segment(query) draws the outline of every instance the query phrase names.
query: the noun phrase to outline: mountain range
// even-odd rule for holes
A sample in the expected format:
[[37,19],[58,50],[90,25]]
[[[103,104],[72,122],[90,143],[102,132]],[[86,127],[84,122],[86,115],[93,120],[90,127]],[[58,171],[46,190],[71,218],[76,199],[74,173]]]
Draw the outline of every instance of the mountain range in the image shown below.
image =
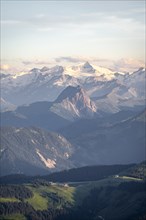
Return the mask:
[[1,95],[3,99],[7,102],[17,106],[29,104],[38,101],[52,101],[56,100],[59,95],[63,90],[69,86],[73,86],[74,87],[79,86],[85,90],[90,98],[93,99],[97,107],[101,110],[107,112],[114,113],[119,111],[124,108],[132,108],[138,106],[143,106],[145,101],[145,69],[141,68],[133,73],[118,73],[109,69],[93,65],[88,62],[73,66],[65,67],[61,66],[57,66],[49,68],[44,66],[42,69],[34,68],[28,72],[16,74],[1,74]]
[[0,155],[2,168],[1,175],[19,173],[31,175],[42,174],[70,168],[92,165],[125,164],[140,162],[145,159],[145,118],[146,114],[145,107],[145,71],[142,67],[137,71],[133,73],[117,73],[108,69],[91,65],[88,61],[87,63],[69,67],[56,66],[51,68],[45,67],[41,69],[34,68],[27,73],[15,74],[1,74],[2,86],[1,109],[1,150]]

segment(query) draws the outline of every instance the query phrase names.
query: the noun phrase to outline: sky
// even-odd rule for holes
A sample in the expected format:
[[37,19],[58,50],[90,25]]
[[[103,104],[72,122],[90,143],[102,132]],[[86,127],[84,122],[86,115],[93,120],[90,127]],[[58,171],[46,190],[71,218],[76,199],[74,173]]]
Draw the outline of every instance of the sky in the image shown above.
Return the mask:
[[76,63],[79,61],[90,60],[100,64],[107,65],[112,62],[115,66],[126,65],[143,65],[145,58],[145,1],[142,0],[116,1],[105,0],[101,1],[60,1],[46,1],[40,0],[36,1],[32,0],[19,1],[7,0],[1,0],[1,68],[6,70],[10,69],[29,68],[31,66],[52,64],[65,62],[68,63]]

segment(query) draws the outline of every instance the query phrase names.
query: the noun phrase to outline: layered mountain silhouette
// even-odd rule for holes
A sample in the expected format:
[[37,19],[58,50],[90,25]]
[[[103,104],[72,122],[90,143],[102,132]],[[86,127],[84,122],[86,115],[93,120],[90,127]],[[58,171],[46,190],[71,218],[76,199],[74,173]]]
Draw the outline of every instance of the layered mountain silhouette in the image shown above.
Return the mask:
[[1,152],[0,156],[3,169],[1,175],[14,173],[33,174],[42,174],[49,172],[83,166],[105,164],[115,164],[136,163],[145,159],[145,110],[142,112],[145,107],[145,69],[141,68],[133,73],[117,73],[108,69],[96,66],[87,62],[79,65],[68,67],[57,66],[53,67],[34,68],[27,73],[22,73],[14,75],[1,74],[2,82],[2,95],[1,100],[2,106],[1,111]]
[[[76,161],[82,161],[84,166],[86,163],[90,164],[94,164],[93,160],[100,164],[111,164],[115,163],[122,164],[135,163],[145,160],[145,130],[146,122],[145,118],[146,114],[146,110],[137,116],[131,117],[125,120],[121,120],[116,123],[114,117],[112,118],[113,122],[109,120],[110,123],[106,123],[102,119],[97,127],[96,123],[99,121],[91,122],[90,124],[90,120],[87,125],[86,123],[86,129],[88,125],[90,130],[84,129],[82,123],[78,128],[76,125],[76,135],[70,133],[74,130],[72,130],[72,126],[68,127],[63,132],[64,136],[69,140],[70,140],[72,144],[79,146],[76,152],[78,152],[76,156]],[[82,130],[82,132],[79,131],[80,127]]]
[[81,87],[85,90],[90,98],[94,100],[97,107],[101,110],[107,112],[114,113],[120,111],[124,108],[124,109],[131,108],[138,106],[143,106],[145,99],[145,69],[141,68],[133,73],[118,73],[109,69],[91,64],[87,61],[88,62],[83,63],[73,66],[68,66],[64,67],[62,66],[46,67],[46,66],[40,69],[34,68],[27,72],[15,74],[14,75],[10,74],[1,74],[1,94],[2,98],[8,102],[17,106],[28,104],[39,101],[52,101],[56,100],[59,95],[63,90],[69,86],[75,87],[79,85]]
[[[122,114],[118,116],[117,115],[110,120],[110,115],[109,118],[92,119],[76,121],[77,125],[81,125],[73,128],[73,124],[68,125],[65,129],[60,129],[61,136],[59,133],[53,133],[39,128],[31,127],[24,128],[20,127],[5,127],[1,128],[1,168],[1,175],[16,173],[31,174],[43,174],[47,172],[53,172],[56,170],[68,169],[72,167],[78,167],[99,164],[126,164],[139,162],[145,159],[145,111],[140,114],[129,118],[127,114]],[[108,123],[104,123],[107,121],[108,119]],[[117,123],[117,118],[119,118]]]
[[36,126],[41,127],[47,129],[54,130],[54,131],[66,126],[72,121],[77,120],[81,118],[92,118],[96,116],[97,116],[96,109],[94,102],[90,100],[90,99],[84,90],[79,86],[75,87],[69,86],[62,92],[54,102],[39,102],[33,103],[29,105],[18,107],[15,111],[5,112],[1,114],[1,124],[3,125],[22,126]]

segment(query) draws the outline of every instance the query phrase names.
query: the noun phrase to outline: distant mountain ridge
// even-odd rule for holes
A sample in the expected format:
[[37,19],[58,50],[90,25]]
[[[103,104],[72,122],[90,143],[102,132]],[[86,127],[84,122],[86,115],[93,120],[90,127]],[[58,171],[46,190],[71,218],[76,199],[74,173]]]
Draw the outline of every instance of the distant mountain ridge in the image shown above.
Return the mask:
[[93,118],[97,116],[100,116],[94,103],[80,86],[75,87],[71,86],[69,86],[62,92],[54,102],[38,102],[23,106],[18,107],[15,111],[3,112],[1,115],[1,125],[3,126],[7,125],[14,126],[33,126],[42,127],[46,129],[54,130],[54,131],[61,128],[66,126],[72,122],[81,118]]
[[[87,163],[91,165],[93,164],[93,161],[98,161],[99,164],[111,164],[116,163],[120,164],[135,163],[145,160],[145,131],[146,121],[144,116],[143,118],[143,112],[137,116],[130,117],[125,120],[121,120],[116,123],[114,117],[112,118],[113,122],[108,121],[111,123],[106,123],[101,118],[101,121],[96,120],[92,120],[90,126],[90,121],[85,124],[80,121],[80,125],[74,127],[71,125],[62,131],[62,134],[73,144],[79,146],[77,149],[76,161],[82,161],[82,167]],[[73,130],[76,130],[74,135]],[[85,131],[84,126],[87,127]],[[99,122],[99,125],[95,124]],[[88,129],[89,126],[89,131]]]
[[23,73],[12,75],[3,76],[1,80],[2,81],[1,86],[2,84],[1,94],[3,99],[17,106],[19,105],[28,104],[38,101],[54,101],[63,90],[69,86],[80,86],[87,91],[88,96],[96,101],[96,106],[106,112],[117,112],[121,110],[121,108],[127,108],[136,106],[140,106],[144,105],[145,97],[145,69],[141,68],[137,71],[131,74],[125,73],[118,73],[105,68],[93,65],[88,62],[86,62],[78,65],[66,67],[60,66],[51,67],[51,68],[45,66],[41,69],[35,68],[31,70],[27,73]]
[[47,175],[35,176],[29,176],[22,174],[14,174],[3,176],[0,177],[0,182],[1,184],[5,184],[9,183],[13,184],[33,182],[41,180],[45,180],[55,182],[61,183],[62,182],[71,182],[90,181],[95,181],[106,178],[113,175],[117,175],[121,173],[126,173],[130,175],[130,172],[137,167],[141,167],[141,164],[132,164],[118,165],[114,164],[116,165],[100,165],[88,166],[76,168],[72,168],[68,170],[67,169],[62,171],[51,173]]

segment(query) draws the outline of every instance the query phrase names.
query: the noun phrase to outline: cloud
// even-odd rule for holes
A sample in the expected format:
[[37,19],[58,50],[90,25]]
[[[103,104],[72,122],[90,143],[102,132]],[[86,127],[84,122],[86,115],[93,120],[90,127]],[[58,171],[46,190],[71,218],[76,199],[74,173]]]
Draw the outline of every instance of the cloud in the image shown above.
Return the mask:
[[55,61],[59,63],[78,63],[85,62],[87,61],[91,63],[91,65],[93,64],[111,69],[114,71],[123,72],[133,72],[140,68],[145,66],[144,62],[140,60],[129,58],[117,60],[116,61],[111,59],[104,58],[92,57],[83,57],[73,56],[75,57],[69,56],[61,56],[63,57],[59,57],[55,58]]
[[[36,67],[41,68],[39,67],[45,66],[49,67],[50,66],[54,66],[58,63],[60,63],[60,65],[65,65],[63,66],[74,64],[83,63],[87,61],[94,65],[100,66],[112,69],[113,71],[122,72],[133,72],[137,70],[138,68],[143,67],[145,66],[144,61],[139,60],[130,58],[123,59],[117,60],[116,61],[111,59],[101,58],[97,57],[85,56],[87,57],[79,56],[61,56],[59,57],[54,58],[47,60],[38,60],[40,59],[32,60],[20,60],[9,62],[3,61],[4,64],[0,65],[0,69],[3,71],[11,73],[16,72],[25,71],[29,71],[31,67],[32,68]],[[17,69],[16,67],[17,65]]]
[[1,22],[1,25],[16,25],[24,23],[23,21],[17,20],[1,20],[0,24]]
[[33,63],[30,61],[22,61],[22,64],[27,65],[31,65]]
[[116,71],[121,71],[125,72],[126,71],[131,72],[135,71],[139,68],[141,67],[145,67],[145,65],[143,61],[130,58],[126,59],[121,59],[114,62],[113,65],[114,69],[118,70]]
[[41,18],[45,17],[45,14],[41,13],[39,14],[38,15],[37,13],[36,18]]
[[10,69],[10,66],[7,64],[4,64],[0,65],[0,70],[2,70],[6,71]]
[[99,63],[106,62],[112,62],[112,60],[104,58],[88,57],[87,56],[85,57],[81,56],[83,57],[79,56],[63,56],[55,58],[55,61],[58,62],[65,62],[76,63],[89,61],[90,62],[95,62],[93,63],[97,62],[101,62]]
[[41,32],[49,32],[53,30],[54,29],[47,27],[43,27],[45,28],[38,28],[37,30]]
[[[126,25],[132,24],[132,27],[138,27],[138,25],[143,24],[139,22],[141,21],[137,21],[135,17],[129,14],[129,16],[125,16],[121,15],[118,11],[114,13],[114,17],[112,12],[103,11],[99,12],[92,12],[76,14],[76,16],[73,14],[66,15],[62,15],[58,14],[57,16],[51,15],[53,14],[46,15],[42,13],[27,17],[22,20],[10,20],[12,19],[6,20],[2,20],[1,23],[6,25],[12,25],[21,24],[33,26],[37,27],[37,30],[43,31],[50,30],[57,28],[68,28],[79,27],[86,28],[90,27],[90,29],[95,28],[103,24],[108,26],[113,24],[114,23],[117,28]],[[128,13],[130,12],[129,10]]]
[[[111,39],[127,39],[132,37],[134,39],[144,39],[144,32],[145,28],[144,23],[140,18],[140,20],[135,17],[130,10],[124,11],[121,12],[122,13],[128,12],[130,14],[124,15],[125,14],[120,15],[120,11],[112,11],[114,10],[109,11],[102,9],[101,11],[93,12],[82,11],[80,14],[78,12],[72,13],[57,14],[57,16],[51,13],[45,14],[42,11],[40,14],[30,15],[19,20],[3,20],[1,21],[3,25],[15,26],[17,25],[23,28],[28,29],[28,33],[32,33],[32,30],[39,32],[39,37],[44,34],[48,34],[53,33],[55,37],[59,34],[72,39],[73,36],[78,39],[83,38],[89,41],[97,41],[94,43],[102,43],[100,39],[103,41],[103,37],[107,36]],[[140,14],[143,16],[143,13]],[[141,10],[137,9],[139,11]],[[134,10],[133,13],[134,15]],[[27,29],[26,32],[27,34]]]
[[43,66],[48,66],[46,67],[53,66],[54,66],[59,63],[59,65],[65,65],[63,66],[77,64],[86,62],[87,61],[91,63],[92,64],[109,68],[111,68],[112,64],[113,64],[113,60],[108,59],[104,58],[100,58],[88,56],[60,56],[47,60],[38,60],[40,59],[34,60],[21,60],[22,65],[23,65],[24,70],[29,70],[29,68],[37,67],[39,68]]
[[77,63],[82,61],[84,59],[80,58],[67,56],[62,56],[64,57],[59,57],[55,58],[55,61],[58,62],[66,62]]
[[49,65],[53,63],[50,61],[36,60],[33,61],[32,59],[32,61],[24,60],[23,59],[22,64],[27,66],[38,65]]

